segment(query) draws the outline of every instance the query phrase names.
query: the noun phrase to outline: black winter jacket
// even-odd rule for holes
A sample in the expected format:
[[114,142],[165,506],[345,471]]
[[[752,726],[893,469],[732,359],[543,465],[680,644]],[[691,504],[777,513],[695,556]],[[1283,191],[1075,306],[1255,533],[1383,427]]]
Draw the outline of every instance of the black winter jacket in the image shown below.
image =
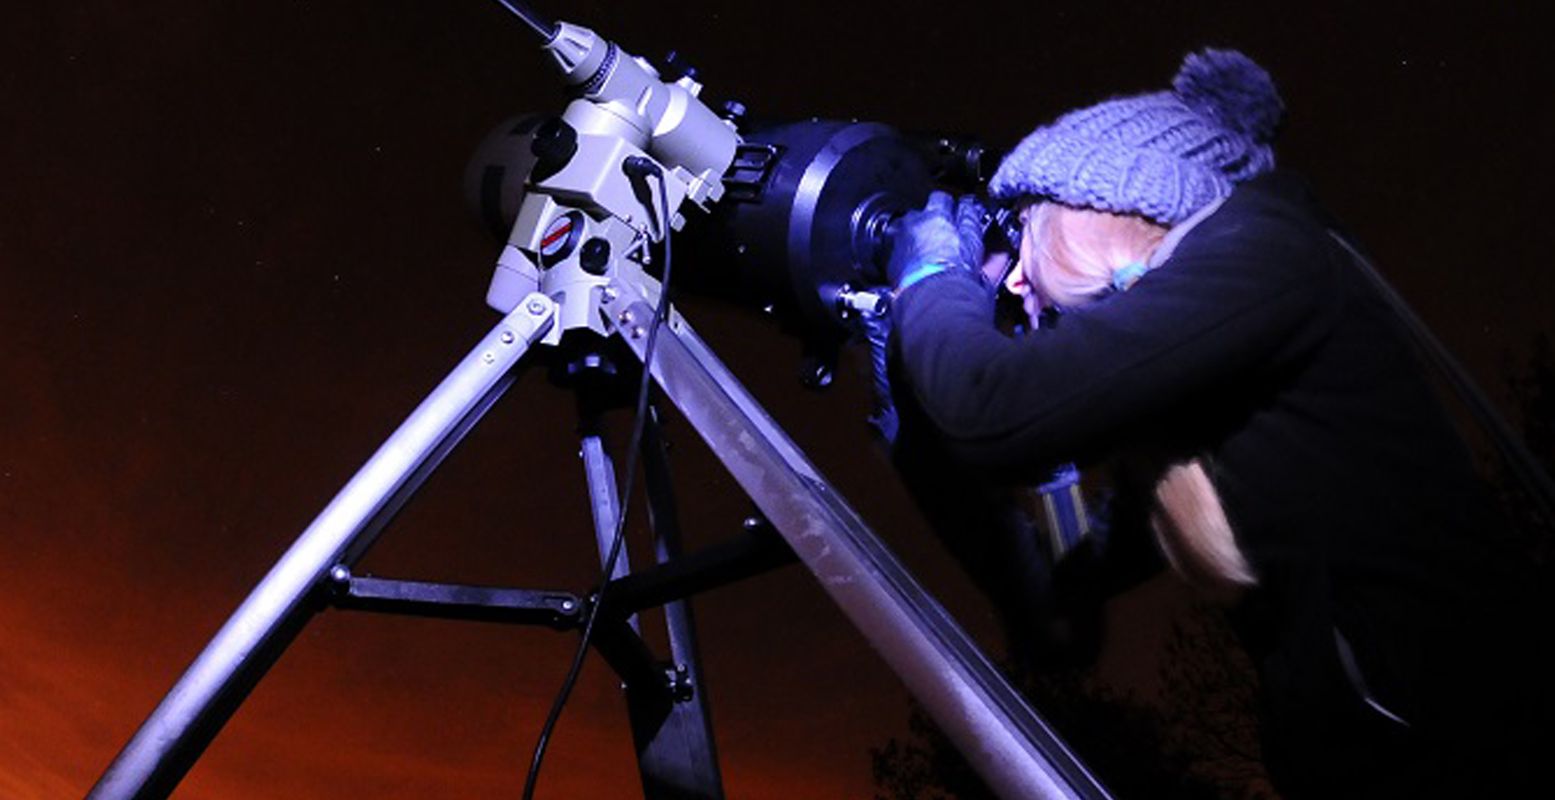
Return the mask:
[[1143,451],[1154,464],[1202,457],[1259,583],[1236,612],[1243,638],[1261,671],[1275,758],[1305,758],[1341,712],[1362,715],[1363,693],[1408,721],[1412,730],[1444,730],[1467,714],[1462,682],[1494,679],[1507,636],[1516,636],[1528,598],[1517,568],[1500,545],[1504,526],[1395,316],[1329,232],[1330,225],[1298,178],[1275,172],[1245,184],[1183,239],[1169,259],[1127,291],[1061,317],[1058,325],[1014,340],[992,326],[992,298],[971,273],[948,270],[909,287],[894,303],[898,356],[914,396],[946,451],[968,468],[1012,477],[1071,460],[1083,464]]

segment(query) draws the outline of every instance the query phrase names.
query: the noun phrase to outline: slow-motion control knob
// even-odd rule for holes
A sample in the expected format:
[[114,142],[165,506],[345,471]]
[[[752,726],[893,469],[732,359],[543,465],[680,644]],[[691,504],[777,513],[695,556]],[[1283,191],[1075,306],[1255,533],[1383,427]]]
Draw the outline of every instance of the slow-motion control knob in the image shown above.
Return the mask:
[[610,258],[610,245],[608,241],[602,238],[595,237],[583,242],[579,254],[579,264],[587,272],[593,275],[600,276],[604,275],[607,270]]
[[535,130],[531,144],[531,151],[537,160],[531,175],[531,180],[537,182],[543,181],[563,169],[578,150],[576,129],[559,117],[553,117],[541,123]]

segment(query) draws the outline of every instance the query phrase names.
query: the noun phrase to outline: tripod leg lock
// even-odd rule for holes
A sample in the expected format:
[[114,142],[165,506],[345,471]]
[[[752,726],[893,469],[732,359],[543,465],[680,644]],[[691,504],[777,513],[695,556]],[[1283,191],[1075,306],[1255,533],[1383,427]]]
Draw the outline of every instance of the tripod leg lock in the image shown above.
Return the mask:
[[677,702],[683,703],[691,701],[695,696],[695,685],[690,676],[687,664],[664,664],[664,671],[666,685],[672,698]]

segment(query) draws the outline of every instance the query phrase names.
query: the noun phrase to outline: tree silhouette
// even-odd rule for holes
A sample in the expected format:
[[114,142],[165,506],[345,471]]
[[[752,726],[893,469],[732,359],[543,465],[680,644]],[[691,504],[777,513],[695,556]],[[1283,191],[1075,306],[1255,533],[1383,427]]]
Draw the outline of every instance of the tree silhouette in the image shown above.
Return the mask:
[[[1149,700],[1099,683],[1092,668],[1071,668],[1015,677],[1017,683],[1038,710],[1115,796],[1122,798],[1262,798],[1275,796],[1260,761],[1254,711],[1257,678],[1219,609],[1196,604],[1175,621],[1160,658],[1160,696]],[[909,709],[909,733],[871,751],[877,800],[991,800],[995,798],[917,704]]]
[[1525,442],[1547,471],[1555,471],[1555,349],[1548,334],[1542,332],[1534,340],[1528,364],[1511,378],[1510,382],[1520,411]]
[[1255,669],[1220,609],[1198,604],[1191,613],[1175,619],[1160,668],[1164,700],[1158,712],[1166,749],[1178,754],[1189,776],[1214,788],[1216,796],[1230,798],[1269,798],[1275,794],[1263,765],[1256,716],[1258,682]]
[[[1521,424],[1524,444],[1547,473],[1555,473],[1555,349],[1548,334],[1540,333],[1533,341],[1530,355],[1525,364],[1509,369],[1507,381],[1512,403]],[[1496,460],[1485,471],[1496,489],[1502,505],[1513,523],[1518,546],[1544,571],[1555,569],[1555,521],[1546,517],[1529,495],[1529,489],[1516,480],[1504,465]]]

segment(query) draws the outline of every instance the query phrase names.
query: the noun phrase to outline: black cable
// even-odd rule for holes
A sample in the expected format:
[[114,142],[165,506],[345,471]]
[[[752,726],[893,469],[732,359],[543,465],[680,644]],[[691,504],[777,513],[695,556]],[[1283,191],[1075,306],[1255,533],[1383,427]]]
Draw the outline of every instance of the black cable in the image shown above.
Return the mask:
[[558,27],[556,23],[544,17],[520,0],[496,0],[497,3],[516,16],[548,43],[555,37]]
[[604,596],[624,543],[625,522],[647,417],[647,405],[651,383],[651,365],[658,333],[667,312],[671,271],[671,252],[667,188],[663,174],[656,166],[652,172],[659,180],[664,263],[659,297],[644,349],[642,372],[636,404],[634,426],[631,434],[624,482],[621,487],[617,520],[608,554],[603,567],[600,587],[587,613],[581,639],[561,688],[554,700],[534,749],[522,796],[524,800],[532,800],[542,762],[559,717],[579,677],[592,639],[595,623],[604,604]]

